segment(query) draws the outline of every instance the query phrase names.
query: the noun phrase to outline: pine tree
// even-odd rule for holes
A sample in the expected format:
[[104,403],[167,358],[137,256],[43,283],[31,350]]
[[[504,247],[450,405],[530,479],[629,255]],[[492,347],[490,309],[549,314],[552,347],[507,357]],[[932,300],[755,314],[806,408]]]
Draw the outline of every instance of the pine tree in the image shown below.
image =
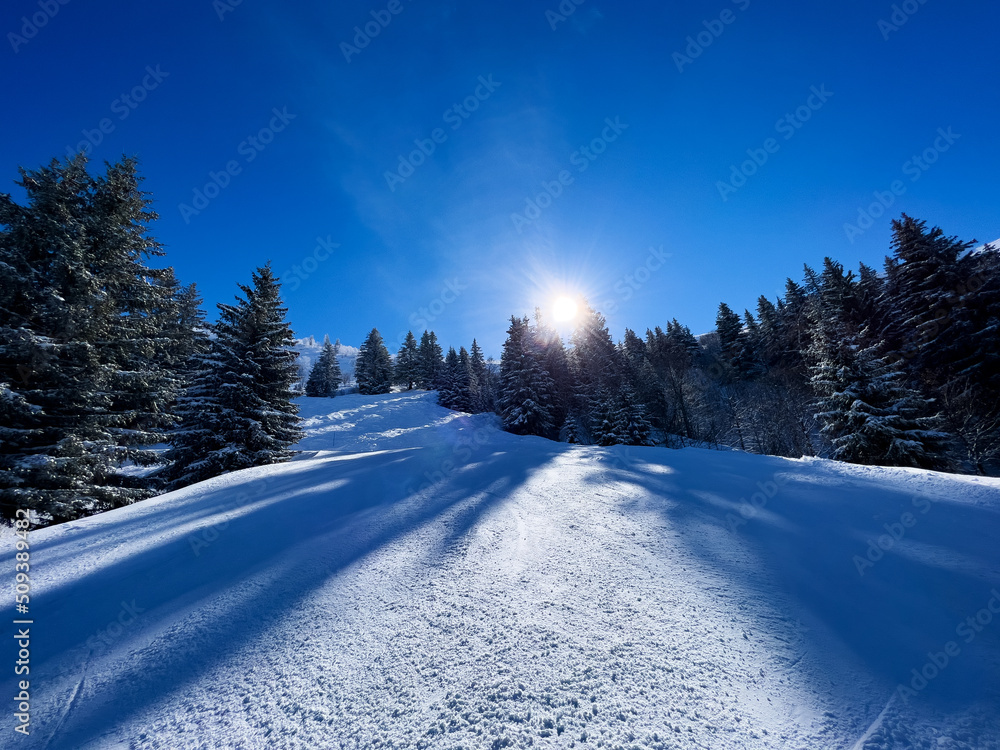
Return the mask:
[[716,323],[716,329],[723,354],[727,365],[739,372],[740,357],[744,348],[744,337],[743,328],[740,318],[724,301],[719,306]]
[[898,347],[914,341],[919,351],[916,366],[938,365],[939,355],[947,349],[947,343],[943,337],[948,327],[939,317],[938,310],[949,310],[953,307],[956,291],[964,282],[963,264],[960,259],[973,244],[946,237],[940,228],[926,229],[926,222],[916,220],[904,214],[892,223],[893,237],[892,242],[893,262],[887,264],[888,283],[896,315],[890,343]]
[[749,380],[759,377],[765,372],[763,336],[760,325],[748,309],[744,312],[744,328],[742,340],[742,347],[737,359],[738,370],[742,379]]
[[495,406],[490,393],[491,387],[491,380],[483,354],[476,339],[473,339],[470,355],[470,374],[471,406],[474,413],[492,411]]
[[302,437],[292,387],[299,377],[295,361],[298,355],[292,348],[295,340],[286,318],[287,311],[280,298],[280,284],[268,264],[254,271],[252,286],[239,285],[246,299],[237,297],[236,305],[219,304],[220,316],[215,328],[217,367],[213,374],[217,385],[215,393],[221,407],[221,434],[226,443],[220,458],[226,471],[281,462],[292,456],[289,447]]
[[342,375],[338,360],[339,342],[335,345],[330,343],[329,336],[325,336],[322,350],[310,373],[305,390],[306,395],[312,397],[335,397],[342,382]]
[[145,260],[163,253],[148,233],[155,218],[132,159],[109,165],[103,177],[91,178],[82,155],[61,164],[56,160],[36,171],[20,170],[28,204],[20,206],[7,195],[0,195],[0,337],[0,380],[11,393],[7,406],[23,416],[30,415],[14,445],[5,445],[0,464],[6,475],[0,488],[0,506],[5,517],[18,507],[38,511],[41,521],[62,521],[134,502],[151,494],[149,478],[120,470],[124,464],[152,465],[160,459],[148,446],[161,441],[172,420],[169,410],[180,384],[169,364],[174,343],[170,327],[176,316],[176,283],[171,269],[151,269]]
[[519,318],[512,316],[501,360],[500,383],[498,403],[501,420],[505,430],[516,434],[545,436],[552,430],[551,406],[547,398],[553,387],[550,379],[538,359],[538,352],[528,318]]
[[625,437],[621,430],[624,425],[619,414],[617,400],[613,394],[601,389],[591,398],[592,406],[590,412],[590,435],[595,444],[605,447],[625,443]]
[[609,333],[604,316],[585,304],[584,309],[579,316],[580,320],[571,337],[573,346],[570,361],[575,382],[579,392],[586,396],[594,396],[599,390],[611,391],[617,383],[621,374],[618,351]]
[[412,331],[408,331],[405,339],[398,352],[395,364],[394,375],[394,382],[408,390],[412,390],[420,380],[420,359],[418,345]]
[[920,417],[924,404],[917,393],[905,386],[899,368],[881,356],[874,347],[860,348],[854,338],[836,341],[822,337],[814,348],[816,363],[812,368],[812,385],[818,395],[816,419],[822,424],[822,432],[832,445],[832,458],[853,463],[906,466],[933,467],[940,463],[940,454],[945,436],[932,428],[932,418]]
[[378,330],[374,327],[360,348],[355,367],[355,375],[360,393],[364,395],[373,395],[390,393],[393,377],[393,364],[389,353]]
[[458,355],[454,347],[450,347],[446,356],[443,370],[439,377],[438,398],[438,404],[449,409],[458,409],[457,405],[460,400],[459,371],[460,364]]
[[605,412],[604,399],[616,390],[622,376],[622,365],[619,352],[609,333],[604,316],[586,305],[579,316],[579,322],[571,337],[572,347],[569,356],[571,383],[575,391],[570,408],[580,416],[581,426],[601,426],[600,416]]
[[574,383],[567,354],[561,338],[557,331],[545,323],[540,309],[536,308],[533,336],[537,352],[537,358],[552,384],[552,390],[546,395],[550,406],[554,437],[561,429],[575,396]]
[[441,346],[437,343],[437,337],[433,331],[429,332],[425,330],[422,335],[418,350],[418,387],[427,390],[433,390],[438,387],[440,376],[444,365]]
[[221,400],[223,365],[220,355],[222,349],[211,339],[205,351],[196,353],[191,360],[187,386],[177,399],[173,410],[180,423],[169,436],[169,448],[164,455],[168,465],[158,475],[166,490],[175,490],[229,471],[227,438],[224,431],[224,408]]
[[464,347],[460,347],[458,354],[458,362],[455,375],[454,384],[456,398],[453,408],[458,411],[469,413],[473,413],[473,375],[470,356],[468,352]]
[[759,324],[760,352],[766,367],[773,367],[779,363],[782,349],[782,322],[779,316],[778,307],[762,294],[757,300],[757,316]]
[[616,433],[622,444],[636,446],[644,446],[653,445],[650,437],[652,429],[644,409],[630,385],[626,384],[619,389],[617,402],[614,416]]

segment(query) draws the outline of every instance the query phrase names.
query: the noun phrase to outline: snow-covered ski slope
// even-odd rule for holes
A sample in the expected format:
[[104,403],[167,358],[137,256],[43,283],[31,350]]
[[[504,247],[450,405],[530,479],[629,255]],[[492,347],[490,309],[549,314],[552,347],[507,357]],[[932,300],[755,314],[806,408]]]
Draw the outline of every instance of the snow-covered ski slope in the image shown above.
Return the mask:
[[[299,460],[220,477],[131,507],[32,534],[31,736],[15,735],[8,717],[0,746],[32,748],[657,748],[872,748],[983,749],[1000,747],[1000,615],[1000,545],[1000,481],[911,470],[854,467],[820,460],[790,460],[696,449],[577,447],[502,433],[491,417],[460,415],[435,406],[433,393],[302,400],[307,432]],[[14,645],[8,634],[1,690],[12,710]],[[0,569],[10,592],[15,560],[6,543]]]

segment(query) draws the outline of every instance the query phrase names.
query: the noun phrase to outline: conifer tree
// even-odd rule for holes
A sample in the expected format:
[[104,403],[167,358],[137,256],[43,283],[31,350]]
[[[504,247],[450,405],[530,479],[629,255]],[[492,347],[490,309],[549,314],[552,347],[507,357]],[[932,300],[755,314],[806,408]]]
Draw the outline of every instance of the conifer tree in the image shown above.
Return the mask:
[[439,377],[438,390],[438,404],[449,409],[457,409],[457,404],[460,399],[459,388],[459,357],[453,346],[449,348],[445,360],[444,367]]
[[492,411],[494,406],[489,396],[490,384],[490,378],[483,353],[476,339],[473,339],[470,354],[470,378],[471,406],[474,413]]
[[330,343],[329,336],[325,336],[322,350],[310,373],[305,389],[306,395],[312,397],[335,397],[342,383],[342,375],[338,360],[339,342],[335,345]]
[[61,521],[128,504],[151,494],[149,478],[119,470],[126,464],[152,465],[160,459],[149,447],[160,441],[173,420],[168,409],[180,384],[170,366],[173,341],[170,326],[176,315],[175,283],[171,269],[150,269],[146,259],[163,254],[148,230],[155,218],[132,159],[108,165],[104,176],[90,177],[84,155],[62,163],[56,160],[36,171],[21,170],[21,183],[28,202],[20,206],[7,195],[0,195],[0,377],[10,395],[6,407],[31,418],[18,428],[18,443],[5,447],[0,462],[6,476],[0,483],[0,508],[6,517],[17,507],[38,511],[41,521]]
[[360,394],[371,395],[385,394],[391,391],[393,376],[393,364],[389,353],[378,330],[373,328],[360,348],[355,367],[355,375]]
[[519,318],[512,316],[501,359],[499,395],[498,399],[499,413],[504,429],[515,434],[545,436],[552,430],[551,405],[548,398],[553,386],[550,379],[538,359],[538,350],[528,318]]
[[644,446],[653,445],[650,437],[652,429],[644,409],[630,385],[626,383],[619,391],[614,417],[616,433],[622,444],[636,446]]
[[919,352],[917,366],[937,366],[939,355],[949,347],[940,345],[948,326],[941,321],[938,311],[952,309],[956,292],[964,283],[963,264],[960,259],[973,244],[946,237],[940,227],[927,230],[926,223],[903,214],[902,218],[892,222],[892,239],[893,261],[886,266],[888,281],[896,314],[891,343],[901,345],[907,342],[916,342]]
[[932,428],[933,419],[919,416],[924,405],[917,393],[905,386],[899,368],[879,355],[874,347],[861,348],[854,337],[838,341],[821,337],[814,349],[817,362],[812,368],[812,385],[818,395],[816,417],[832,447],[832,458],[853,463],[925,467],[929,468],[940,464],[940,453],[946,435]]
[[396,358],[394,374],[394,382],[408,390],[412,390],[421,379],[419,351],[418,345],[412,331],[408,331],[404,341],[399,350]]
[[164,455],[168,465],[157,475],[167,491],[174,490],[219,475],[231,469],[227,461],[227,441],[221,392],[223,387],[221,349],[215,342],[210,340],[206,349],[192,356],[187,384],[177,400],[173,410],[180,423],[169,436],[169,448]]
[[286,318],[287,310],[280,299],[280,285],[269,264],[254,271],[252,285],[239,285],[245,298],[237,297],[236,305],[219,304],[220,316],[215,328],[215,365],[211,374],[212,395],[220,405],[220,435],[226,444],[217,454],[219,465],[226,471],[281,462],[291,456],[289,449],[301,436],[292,387],[299,378],[295,361],[298,355],[292,348],[295,340]]
[[607,447],[624,443],[624,436],[621,430],[623,423],[619,416],[615,395],[601,388],[591,399],[590,422],[590,432],[591,438],[596,445]]
[[577,326],[571,337],[572,347],[569,355],[570,373],[574,394],[570,408],[579,415],[581,427],[601,426],[601,416],[606,411],[605,402],[616,390],[622,377],[622,366],[619,352],[610,335],[603,315],[584,304]]
[[536,307],[533,333],[537,354],[537,358],[552,384],[552,389],[547,395],[551,411],[553,437],[560,431],[575,396],[573,378],[567,354],[561,338],[557,331],[545,323],[540,310]]
[[464,347],[460,347],[458,354],[458,360],[454,382],[454,387],[456,396],[453,408],[458,411],[473,413],[473,375],[470,356],[468,352]]
[[740,318],[724,301],[719,306],[716,322],[716,329],[721,347],[726,363],[735,370],[739,371],[739,361],[744,348],[744,337],[742,324]]
[[418,387],[427,390],[435,390],[438,386],[441,373],[444,365],[441,347],[434,332],[424,330],[418,349]]

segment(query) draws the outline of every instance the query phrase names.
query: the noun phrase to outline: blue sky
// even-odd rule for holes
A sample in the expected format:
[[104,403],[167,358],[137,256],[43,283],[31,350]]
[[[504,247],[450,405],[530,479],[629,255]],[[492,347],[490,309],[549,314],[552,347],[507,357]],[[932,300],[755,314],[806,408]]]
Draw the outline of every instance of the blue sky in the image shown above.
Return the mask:
[[[676,317],[699,333],[711,329],[720,300],[740,310],[781,292],[785,278],[829,254],[850,266],[879,263],[888,249],[890,219],[904,210],[967,240],[1000,238],[1000,202],[996,33],[1000,8],[972,0],[814,3],[719,0],[678,3],[520,2],[465,4],[427,0],[288,4],[269,0],[106,2],[9,0],[1,15],[0,75],[6,112],[0,122],[5,188],[12,191],[17,166],[36,167],[87,142],[96,162],[136,155],[161,217],[154,229],[183,282],[197,281],[211,311],[268,258],[287,281],[285,294],[296,334],[338,337],[354,346],[375,325],[393,347],[407,328],[433,327],[445,345],[468,345],[474,336],[498,356],[509,315],[547,306],[561,292],[586,294],[606,315],[616,338],[628,327],[641,331]],[[858,212],[876,202],[876,192],[891,206],[862,229]]]

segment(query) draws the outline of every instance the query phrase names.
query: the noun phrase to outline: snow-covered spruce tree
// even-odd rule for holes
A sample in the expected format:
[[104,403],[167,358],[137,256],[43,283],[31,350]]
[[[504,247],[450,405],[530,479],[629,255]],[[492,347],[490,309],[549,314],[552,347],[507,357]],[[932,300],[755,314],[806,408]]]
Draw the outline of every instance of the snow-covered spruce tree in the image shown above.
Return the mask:
[[477,340],[473,339],[469,357],[470,380],[471,410],[474,414],[492,410],[492,404],[488,404],[488,392],[490,378],[484,356]]
[[312,397],[335,397],[343,380],[338,360],[339,343],[335,345],[331,343],[327,334],[324,338],[323,347],[319,356],[310,373],[305,389],[306,395]]
[[454,347],[450,347],[446,356],[443,370],[438,379],[438,404],[449,409],[457,409],[456,405],[459,399],[459,357]]
[[721,347],[727,364],[737,373],[740,369],[740,358],[744,348],[744,336],[743,327],[740,317],[724,302],[719,305],[716,321],[716,329]]
[[584,303],[579,322],[571,337],[572,348],[568,356],[574,393],[569,411],[574,411],[580,418],[580,427],[596,424],[605,411],[604,399],[616,391],[622,376],[622,367],[619,359],[620,355],[609,333],[604,316]]
[[292,349],[295,339],[287,319],[287,311],[280,297],[280,284],[268,264],[254,271],[252,286],[239,285],[246,299],[237,298],[237,305],[219,305],[220,317],[216,327],[221,382],[220,399],[223,409],[224,436],[241,456],[237,462],[249,461],[248,466],[276,463],[290,457],[289,447],[302,437],[292,388],[298,378],[296,363],[297,353]]
[[27,205],[17,205],[8,194],[0,197],[0,379],[14,395],[10,403],[32,414],[31,424],[14,445],[5,445],[0,464],[6,475],[0,493],[3,516],[9,516],[17,507],[36,510],[43,521],[63,521],[123,505],[150,495],[148,478],[119,471],[123,463],[149,465],[158,459],[147,447],[159,441],[172,420],[168,410],[178,383],[169,366],[172,339],[164,326],[176,314],[172,271],[148,268],[145,259],[162,254],[156,241],[147,235],[149,224],[156,219],[131,159],[108,166],[105,176],[91,178],[82,155],[63,163],[56,160],[36,171],[20,171]]
[[450,409],[463,412],[471,413],[473,404],[471,360],[468,353],[463,346],[458,353],[451,346],[445,359],[444,368],[439,378],[438,403]]
[[221,447],[220,443],[196,440],[189,434],[189,425],[197,424],[199,417],[204,417],[212,411],[207,405],[202,403],[198,385],[203,380],[212,348],[212,344],[200,296],[194,283],[175,292],[177,312],[170,329],[172,342],[170,366],[182,384],[169,410],[177,422],[164,441],[170,445],[164,456],[164,466],[150,476],[158,489],[173,489],[215,474],[183,480],[179,474],[183,464],[178,458],[177,446],[185,441],[190,442],[190,455],[198,456],[208,452],[208,446]]
[[422,335],[418,350],[418,387],[427,390],[437,389],[440,376],[444,365],[442,349],[438,343],[436,335],[433,331],[429,332],[425,330]]
[[225,472],[280,462],[292,456],[289,447],[302,437],[292,387],[298,379],[295,351],[291,348],[295,340],[286,318],[287,311],[280,298],[280,284],[268,264],[254,272],[252,286],[239,285],[244,297],[237,296],[235,305],[218,304],[220,314],[210,352],[203,360],[199,374],[182,401],[182,429],[175,435],[171,456],[175,461],[176,486],[187,480],[196,481]]
[[176,304],[176,312],[166,329],[171,341],[170,354],[170,366],[185,387],[191,382],[190,374],[198,369],[197,358],[206,354],[209,348],[209,332],[202,306],[203,302],[196,285],[194,283],[182,288],[178,286],[175,294]]
[[374,395],[390,393],[393,379],[393,365],[391,357],[378,330],[373,328],[360,348],[355,367],[355,376],[359,391],[362,395]]
[[947,333],[949,318],[942,318],[940,311],[949,311],[957,305],[958,289],[964,288],[968,274],[962,257],[974,244],[947,237],[939,227],[927,230],[926,223],[903,214],[900,220],[892,221],[892,260],[886,264],[888,294],[892,297],[893,324],[889,336],[889,344],[899,349],[908,344],[915,345],[915,365],[922,368],[948,366],[941,360],[950,347]]
[[925,405],[919,395],[905,385],[898,365],[881,356],[875,347],[858,347],[856,336],[836,341],[821,335],[813,349],[814,364],[811,368],[811,383],[817,395],[815,418],[822,424],[821,431],[832,447],[831,458],[858,464],[908,466],[931,468],[940,465],[943,445],[947,436],[933,428],[933,419],[919,416]]
[[458,354],[458,360],[455,381],[455,404],[452,408],[458,411],[469,413],[473,413],[473,376],[470,355],[464,347],[460,347]]
[[539,354],[538,359],[553,384],[549,398],[551,409],[554,433],[559,434],[575,397],[574,383],[567,353],[561,337],[558,332],[544,321],[540,309],[536,308],[534,335]]
[[648,446],[653,444],[651,438],[652,427],[646,415],[645,409],[634,393],[630,384],[626,383],[619,389],[614,415],[615,429],[618,437],[623,444],[637,446]]
[[553,386],[551,380],[537,358],[538,353],[529,319],[512,316],[501,358],[498,410],[504,429],[515,434],[548,436],[552,429],[552,419],[549,398]]
[[394,382],[408,390],[412,390],[417,384],[420,379],[420,365],[418,345],[413,333],[409,331],[397,354],[394,372]]
[[[968,378],[994,403],[1000,400],[1000,242],[987,246],[963,259],[963,283],[956,289],[952,308],[944,312],[955,322],[948,338],[951,343],[947,352],[951,374],[960,379]],[[989,412],[988,401],[984,405]],[[1000,463],[1000,455],[994,459]]]
[[601,390],[591,398],[590,423],[589,434],[594,444],[605,447],[624,443],[624,436],[619,430],[621,425],[617,417],[616,394]]
[[223,367],[220,355],[221,349],[214,340],[210,340],[204,351],[196,352],[190,360],[187,386],[177,398],[173,411],[179,423],[169,436],[169,447],[165,454],[167,466],[157,475],[166,490],[171,491],[222,474],[231,468],[228,463],[227,441],[223,416],[225,411],[221,399]]

